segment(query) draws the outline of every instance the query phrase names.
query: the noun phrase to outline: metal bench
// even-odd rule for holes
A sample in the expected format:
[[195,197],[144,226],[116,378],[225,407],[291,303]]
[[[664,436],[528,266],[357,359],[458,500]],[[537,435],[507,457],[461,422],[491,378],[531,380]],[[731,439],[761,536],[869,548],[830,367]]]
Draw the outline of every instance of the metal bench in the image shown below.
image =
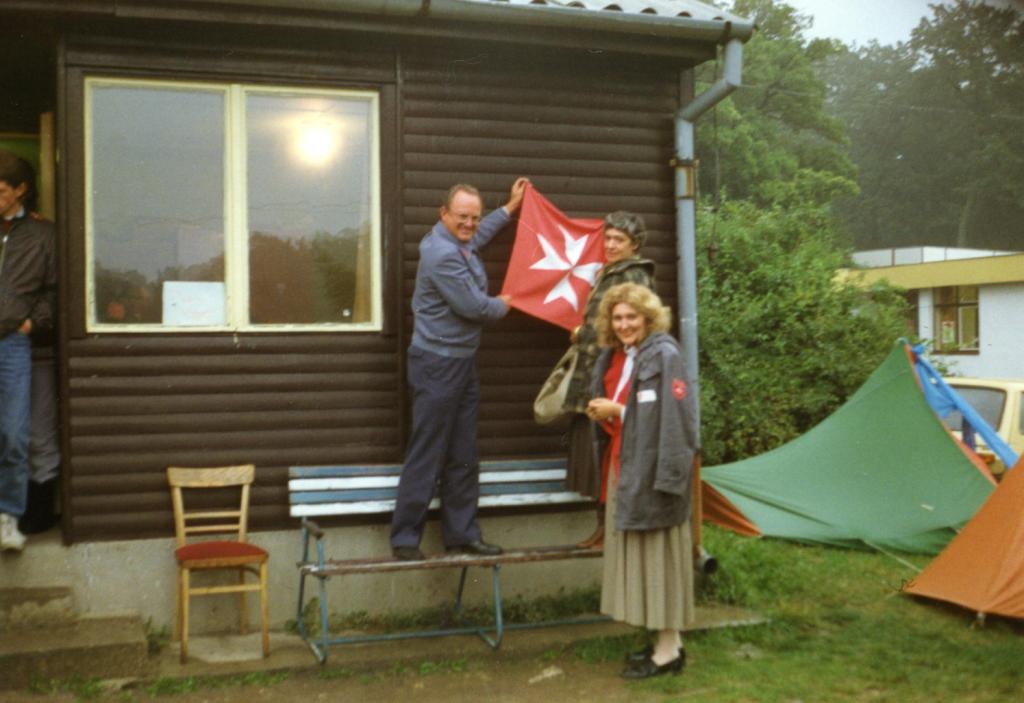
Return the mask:
[[[507,624],[503,621],[500,573],[502,565],[601,556],[601,552],[569,545],[507,549],[500,555],[487,557],[464,554],[437,554],[415,561],[400,561],[390,557],[342,560],[327,559],[325,547],[325,533],[311,518],[315,517],[389,513],[393,511],[401,465],[376,465],[372,466],[335,466],[291,467],[289,473],[290,514],[302,520],[302,559],[298,562],[299,588],[296,622],[300,633],[321,664],[326,661],[330,645],[419,637],[429,637],[462,634],[477,634],[493,649],[499,648],[506,629],[559,624],[602,621],[603,617],[578,618],[529,624]],[[412,632],[333,636],[329,633],[327,582],[333,576],[444,568],[461,568],[453,613],[460,614],[467,571],[471,567],[490,568],[492,573],[494,622],[487,627],[465,626]],[[574,504],[591,501],[566,489],[564,459],[546,460],[512,460],[482,462],[480,472],[480,507]],[[317,578],[319,586],[320,634],[314,636],[308,631],[303,618],[307,577]],[[311,555],[311,543],[315,543],[316,556]],[[436,499],[430,507],[438,507]]]

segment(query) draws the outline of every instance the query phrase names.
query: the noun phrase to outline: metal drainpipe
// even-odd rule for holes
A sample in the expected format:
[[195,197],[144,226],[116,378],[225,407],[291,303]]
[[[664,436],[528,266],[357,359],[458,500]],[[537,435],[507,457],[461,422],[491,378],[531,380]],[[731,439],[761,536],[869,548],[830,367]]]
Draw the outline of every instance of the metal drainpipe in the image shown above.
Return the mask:
[[699,440],[699,375],[697,321],[697,278],[695,254],[696,247],[695,198],[695,122],[703,114],[735,90],[741,83],[742,43],[739,39],[732,39],[725,46],[722,78],[706,91],[678,111],[675,123],[676,169],[675,185],[677,202],[676,222],[678,259],[677,264],[677,275],[679,319],[679,330],[689,391],[697,394],[698,444]]

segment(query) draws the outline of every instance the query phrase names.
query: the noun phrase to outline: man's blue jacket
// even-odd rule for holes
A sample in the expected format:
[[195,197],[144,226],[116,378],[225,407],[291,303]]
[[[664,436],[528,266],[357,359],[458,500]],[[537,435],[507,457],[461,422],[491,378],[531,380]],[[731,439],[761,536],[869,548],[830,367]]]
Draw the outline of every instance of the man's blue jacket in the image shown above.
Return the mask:
[[512,218],[501,206],[483,218],[471,242],[460,242],[440,220],[420,242],[420,257],[412,303],[414,322],[412,345],[439,355],[460,358],[472,357],[479,346],[482,326],[485,321],[500,319],[509,311],[502,299],[487,296],[487,276],[478,250],[484,247]]

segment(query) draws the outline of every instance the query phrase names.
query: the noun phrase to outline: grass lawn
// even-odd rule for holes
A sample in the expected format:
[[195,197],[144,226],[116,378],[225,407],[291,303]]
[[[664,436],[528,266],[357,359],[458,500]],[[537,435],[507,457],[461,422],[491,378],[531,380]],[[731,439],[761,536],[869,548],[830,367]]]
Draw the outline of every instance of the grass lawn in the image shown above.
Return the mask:
[[[618,675],[625,654],[640,645],[641,635],[591,639],[546,651],[541,657],[503,658],[486,651],[465,658],[445,659],[444,648],[438,646],[438,659],[374,670],[329,669],[324,671],[262,672],[236,676],[157,680],[120,693],[103,693],[98,681],[43,682],[10,701],[116,700],[125,703],[167,699],[181,703],[256,703],[288,700],[417,701],[421,703],[452,703],[465,700],[522,703],[581,701],[588,703],[819,703],[851,701],[970,703],[1024,700],[1024,622],[990,617],[985,627],[974,627],[974,614],[958,607],[901,596],[898,588],[916,572],[892,557],[879,553],[801,545],[777,540],[743,538],[711,527],[705,530],[705,545],[720,561],[720,569],[701,594],[702,601],[746,606],[771,619],[767,624],[696,633],[687,636],[688,667],[682,676],[625,683]],[[594,611],[599,591],[590,585],[577,592],[530,601],[508,600],[510,620],[532,621]],[[428,612],[398,613],[384,619],[357,614],[338,615],[337,624],[344,627],[397,628],[436,625],[436,608]],[[931,557],[901,555],[904,560],[923,567]],[[558,674],[534,686],[537,675],[550,669]],[[469,614],[485,623],[491,614],[480,608]]]
[[[634,684],[641,698],[663,693],[663,701],[767,702],[884,701],[1024,701],[1024,623],[991,617],[984,627],[974,627],[974,613],[935,601],[917,600],[899,593],[901,585],[915,574],[907,566],[884,554],[797,544],[775,540],[742,538],[711,527],[705,531],[704,545],[720,560],[720,570],[701,598],[706,600],[747,606],[772,619],[767,625],[697,633],[687,638],[688,668],[682,677],[664,677]],[[589,641],[577,649],[577,656],[596,661],[622,658],[635,641]],[[900,555],[921,568],[931,557]]]

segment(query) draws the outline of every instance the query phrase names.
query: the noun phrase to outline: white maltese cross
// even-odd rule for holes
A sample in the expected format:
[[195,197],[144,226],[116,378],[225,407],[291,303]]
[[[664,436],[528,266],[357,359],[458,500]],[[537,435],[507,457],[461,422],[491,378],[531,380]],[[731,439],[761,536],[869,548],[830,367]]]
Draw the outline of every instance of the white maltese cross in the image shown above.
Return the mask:
[[537,237],[544,252],[544,257],[531,265],[529,269],[542,270],[567,271],[566,273],[549,292],[543,302],[547,304],[560,298],[566,300],[576,311],[579,307],[579,300],[570,278],[574,276],[585,281],[592,287],[595,281],[597,273],[603,265],[599,262],[578,264],[588,240],[586,235],[576,239],[561,225],[557,225],[564,239],[564,256],[538,231]]

